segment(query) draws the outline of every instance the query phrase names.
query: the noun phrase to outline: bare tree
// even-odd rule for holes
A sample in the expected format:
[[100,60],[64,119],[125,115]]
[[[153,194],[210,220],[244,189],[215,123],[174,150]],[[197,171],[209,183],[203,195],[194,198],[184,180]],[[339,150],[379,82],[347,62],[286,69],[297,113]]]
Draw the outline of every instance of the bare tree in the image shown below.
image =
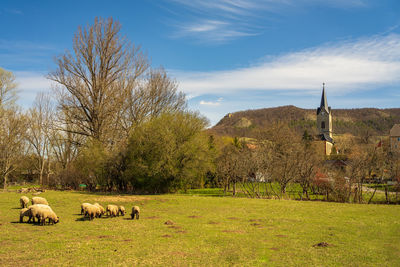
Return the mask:
[[12,72],[7,71],[0,67],[0,107],[1,107],[5,108],[11,106],[9,105],[13,105],[17,97],[16,92],[16,88],[15,77]]
[[44,93],[39,93],[36,98],[32,108],[28,112],[29,119],[28,128],[27,138],[32,148],[37,160],[36,168],[39,173],[39,181],[40,185],[44,185],[43,177],[45,170],[46,165],[47,167],[47,172],[49,176],[51,148],[50,137],[51,124],[53,120],[53,115],[54,111],[51,105],[51,100],[49,95]]
[[113,132],[116,118],[126,96],[135,86],[138,77],[142,75],[148,67],[147,59],[141,52],[139,48],[128,43],[120,33],[121,26],[111,18],[107,19],[96,18],[94,25],[83,28],[79,27],[73,42],[74,56],[68,52],[57,59],[57,70],[49,74],[48,78],[59,84],[61,91],[59,104],[65,115],[64,122],[67,126],[71,124],[75,127],[66,127],[65,131],[73,131],[78,134],[91,137],[102,142],[107,142]]
[[133,125],[140,123],[147,119],[152,118],[159,115],[163,112],[174,112],[185,109],[186,105],[185,95],[182,93],[177,91],[177,82],[169,77],[163,68],[155,69],[150,70],[145,80],[138,83],[134,90],[129,91],[125,105],[125,109],[122,110],[121,121],[122,127],[128,135]]
[[3,180],[4,189],[6,189],[9,175],[16,170],[18,160],[24,150],[24,144],[26,128],[26,119],[15,107],[7,109],[0,108],[0,174]]
[[309,199],[309,195],[308,192],[311,186],[313,178],[314,178],[317,171],[317,167],[322,163],[312,146],[306,143],[304,146],[299,146],[300,150],[296,151],[296,157],[297,161],[295,173],[296,180],[302,188],[302,193],[300,197],[303,199],[304,193],[307,199]]

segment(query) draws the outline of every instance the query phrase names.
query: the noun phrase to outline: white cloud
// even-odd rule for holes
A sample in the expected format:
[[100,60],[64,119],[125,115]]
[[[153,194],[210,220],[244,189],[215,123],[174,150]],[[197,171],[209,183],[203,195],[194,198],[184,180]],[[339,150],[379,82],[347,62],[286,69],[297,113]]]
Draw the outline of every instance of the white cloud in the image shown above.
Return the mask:
[[262,63],[245,68],[222,71],[206,72],[174,72],[180,84],[180,90],[193,97],[205,94],[217,94],[222,95],[240,91],[253,90],[299,90],[312,92],[316,90],[320,90],[322,82],[326,82],[329,90],[339,93],[354,90],[368,89],[378,85],[388,85],[400,82],[400,35],[396,34],[385,36],[376,36],[351,42],[347,42],[336,44],[330,44],[280,56],[267,60]]
[[218,100],[214,102],[212,101],[206,101],[202,100],[198,103],[201,105],[212,106],[220,106],[223,99],[221,96],[220,98],[216,99]]
[[267,14],[281,14],[286,12],[288,8],[297,9],[302,7],[317,6],[326,6],[336,8],[358,8],[367,6],[367,0],[189,0],[168,0],[171,2],[185,8],[186,12],[176,17],[175,27],[177,28],[177,32],[170,36],[177,37],[191,37],[202,42],[223,43],[240,37],[257,35],[261,34],[261,21],[268,19]]
[[220,102],[204,101],[203,100],[199,102],[200,105],[215,106],[219,106],[220,104]]
[[46,92],[51,90],[51,81],[46,78],[44,73],[40,72],[15,71],[14,71],[13,72],[16,77],[16,81],[18,86],[19,104],[26,108],[30,107],[36,97],[37,93],[42,92]]

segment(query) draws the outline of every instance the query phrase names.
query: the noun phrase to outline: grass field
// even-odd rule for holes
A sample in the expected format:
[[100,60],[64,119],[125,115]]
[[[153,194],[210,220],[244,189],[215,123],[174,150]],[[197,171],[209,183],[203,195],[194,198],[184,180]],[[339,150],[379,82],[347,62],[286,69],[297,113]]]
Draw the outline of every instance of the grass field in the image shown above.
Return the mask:
[[[40,196],[46,197],[53,209],[61,219],[59,225],[41,226],[19,222],[19,199],[21,195],[15,192],[0,192],[0,266],[30,266],[34,265],[57,266],[129,266],[135,265],[146,266],[153,265],[176,266],[366,266],[400,266],[400,205],[368,205],[346,204],[311,201],[268,200],[226,197],[213,197],[190,195],[125,196],[51,191],[47,191]],[[104,206],[111,203],[123,205],[130,211],[132,205],[139,205],[141,209],[141,219],[132,221],[129,216],[113,218],[100,218],[93,221],[83,220],[79,214],[81,202],[98,202]],[[329,243],[327,247],[312,246],[321,242]],[[171,225],[164,224],[168,220],[174,223]]]

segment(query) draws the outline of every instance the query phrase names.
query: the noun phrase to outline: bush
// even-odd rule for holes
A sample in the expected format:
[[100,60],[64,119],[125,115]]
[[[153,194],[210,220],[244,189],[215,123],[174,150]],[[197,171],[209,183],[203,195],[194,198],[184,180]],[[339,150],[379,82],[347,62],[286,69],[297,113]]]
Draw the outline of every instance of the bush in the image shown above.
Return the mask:
[[129,140],[127,152],[127,168],[124,174],[126,180],[130,182],[134,189],[139,192],[152,193],[174,192],[180,189],[197,188],[203,186],[204,179],[208,171],[213,170],[213,151],[210,147],[209,142],[209,138],[203,130],[207,124],[206,120],[195,113],[185,112],[178,112],[176,113],[166,113],[140,125],[135,128]]

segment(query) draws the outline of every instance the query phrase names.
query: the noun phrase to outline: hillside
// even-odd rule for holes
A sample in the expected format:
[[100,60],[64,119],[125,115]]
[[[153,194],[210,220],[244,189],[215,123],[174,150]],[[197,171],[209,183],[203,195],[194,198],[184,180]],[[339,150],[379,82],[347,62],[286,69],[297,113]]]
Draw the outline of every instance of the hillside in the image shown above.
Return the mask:
[[[228,114],[215,125],[211,130],[219,135],[242,136],[253,137],[258,130],[268,130],[271,125],[277,122],[287,124],[301,134],[306,130],[312,134],[316,134],[316,109],[303,109],[293,106],[284,106],[280,107],[241,111]],[[333,133],[338,134],[349,133],[355,135],[359,135],[367,132],[372,135],[388,135],[391,128],[395,123],[400,123],[400,108],[383,109],[369,108],[362,108],[358,109],[332,109],[333,125]]]

